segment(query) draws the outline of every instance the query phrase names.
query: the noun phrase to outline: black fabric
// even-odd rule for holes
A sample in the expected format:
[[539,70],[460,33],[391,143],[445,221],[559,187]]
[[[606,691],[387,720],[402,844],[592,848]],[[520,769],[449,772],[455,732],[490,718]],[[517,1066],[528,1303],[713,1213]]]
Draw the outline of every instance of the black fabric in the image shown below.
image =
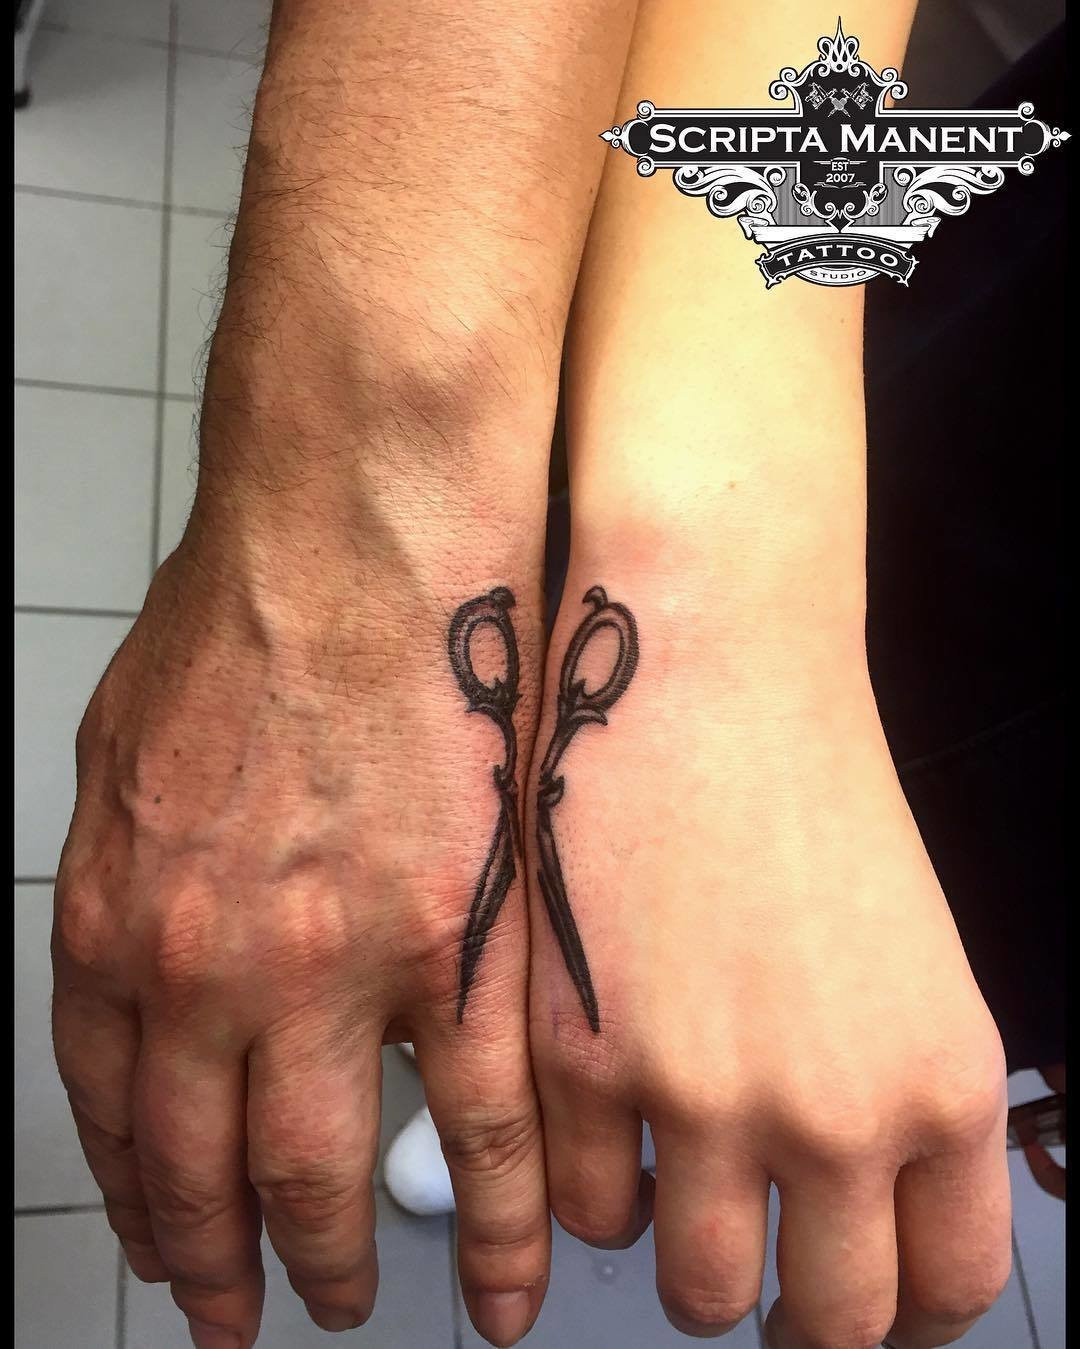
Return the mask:
[[[1003,1034],[1011,1070],[1063,1059],[1064,1013],[1063,665],[1065,200],[1067,148],[1041,155],[1030,178],[1008,171],[1006,185],[956,219],[946,219],[923,246],[909,290],[879,279],[868,288],[866,339],[868,448],[868,643],[871,671],[884,725],[905,791],[952,909],[977,979]],[[1040,119],[1064,125],[1064,29],[1053,33],[978,102],[985,107],[1011,107],[1031,99]]]

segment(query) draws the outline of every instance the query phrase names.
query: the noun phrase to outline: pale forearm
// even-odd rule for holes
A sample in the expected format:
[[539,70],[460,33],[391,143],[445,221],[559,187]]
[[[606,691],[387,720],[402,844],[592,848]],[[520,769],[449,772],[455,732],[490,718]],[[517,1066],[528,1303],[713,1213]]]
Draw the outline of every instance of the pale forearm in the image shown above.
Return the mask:
[[[577,537],[583,545],[641,561],[674,598],[682,595],[712,632],[714,651],[759,653],[788,670],[800,651],[828,663],[845,654],[861,661],[865,546],[865,440],[862,376],[862,290],[816,287],[795,279],[766,291],[750,245],[734,221],[715,220],[701,202],[676,193],[666,173],[643,181],[623,154],[609,156],[590,232],[568,337],[567,414]],[[751,22],[745,6],[696,6],[693,26],[663,21],[669,6],[647,1],[643,7],[618,110],[626,118],[641,97],[663,106],[759,106],[779,62],[813,44],[820,17],[789,4],[770,5]],[[882,62],[898,61],[906,28],[902,6],[872,15],[866,6],[851,18],[867,51]]]

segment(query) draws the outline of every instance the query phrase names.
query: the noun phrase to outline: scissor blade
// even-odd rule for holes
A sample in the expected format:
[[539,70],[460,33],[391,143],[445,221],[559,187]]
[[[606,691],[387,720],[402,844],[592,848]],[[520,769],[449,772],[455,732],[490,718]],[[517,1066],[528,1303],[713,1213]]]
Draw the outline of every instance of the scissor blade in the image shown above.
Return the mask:
[[457,1008],[457,1021],[462,1022],[467,998],[478,969],[488,934],[495,922],[515,875],[513,822],[504,803],[501,809],[490,849],[481,872],[469,913],[461,949],[459,992]]
[[541,801],[538,805],[537,830],[540,858],[538,877],[545,904],[568,971],[581,1000],[590,1027],[597,1034],[600,1028],[598,1005],[580,935],[569,901],[551,825],[550,808]]

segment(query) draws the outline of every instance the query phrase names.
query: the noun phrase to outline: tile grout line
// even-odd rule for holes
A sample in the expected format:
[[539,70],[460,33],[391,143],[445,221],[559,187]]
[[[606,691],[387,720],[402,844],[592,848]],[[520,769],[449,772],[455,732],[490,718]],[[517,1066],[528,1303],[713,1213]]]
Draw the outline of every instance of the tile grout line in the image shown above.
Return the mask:
[[452,1336],[452,1349],[463,1349],[463,1335],[461,1299],[457,1295],[456,1228],[456,1219],[454,1211],[447,1215],[447,1223],[449,1278],[449,1290]]
[[14,609],[16,614],[57,617],[84,617],[134,620],[139,614],[139,610],[121,610],[40,605],[16,603]]
[[15,1218],[24,1217],[80,1215],[94,1213],[105,1213],[105,1207],[103,1202],[96,1203],[43,1205],[16,1205],[13,1212]]
[[207,207],[176,205],[167,206],[162,202],[152,200],[58,188],[34,184],[17,182],[13,185],[15,194],[109,205],[117,205],[137,209],[160,211],[170,209],[176,214],[226,221],[231,218],[231,213]]
[[1032,1349],[1042,1349],[1037,1329],[1032,1302],[1021,1253],[1014,1226],[1011,1231],[1013,1259],[1032,1345]]
[[150,529],[150,580],[157,570],[161,537],[161,512],[167,372],[167,331],[168,327],[172,221],[171,213],[175,122],[178,17],[177,0],[169,0],[169,45],[166,69],[166,114],[162,185],[161,246],[159,290],[157,385]]
[[[155,390],[51,380],[16,376],[14,380],[15,387],[81,393],[88,393],[154,399],[159,396]],[[168,401],[192,403],[198,402],[194,394],[164,393],[164,398]]]
[[126,1275],[127,1265],[123,1248],[118,1240],[117,1245],[116,1302],[115,1333],[115,1349],[126,1349],[127,1331],[127,1279]]
[[234,49],[227,51],[188,43],[82,27],[61,21],[42,20],[37,27],[41,31],[118,43],[130,46],[143,46],[159,50],[172,48],[183,53],[255,65],[263,59],[263,53],[242,51]]

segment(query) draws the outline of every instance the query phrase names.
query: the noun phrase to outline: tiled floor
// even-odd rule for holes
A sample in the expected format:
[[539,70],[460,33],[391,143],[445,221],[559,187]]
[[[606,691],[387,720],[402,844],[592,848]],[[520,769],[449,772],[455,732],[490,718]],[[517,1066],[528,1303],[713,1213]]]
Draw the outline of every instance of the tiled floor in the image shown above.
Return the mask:
[[[139,606],[151,573],[182,531],[192,491],[194,384],[218,292],[269,0],[52,0],[31,59],[33,100],[17,122],[18,320],[16,385],[18,526],[16,575],[18,787],[15,911],[17,942],[17,1344],[22,1349],[171,1349],[188,1341],[163,1289],[143,1287],[126,1275],[77,1145],[48,1045],[50,887],[73,796],[72,738],[85,701]],[[539,1349],[653,1349],[685,1342],[664,1323],[654,1299],[650,1241],[622,1255],[594,1252],[557,1233],[552,1293],[531,1342]],[[380,1197],[381,1297],[374,1322],[346,1341],[387,1349],[450,1349],[478,1344],[457,1299],[452,1272],[453,1222],[405,1217]],[[1036,1190],[1020,1161],[1015,1166],[1017,1260],[1013,1280],[997,1308],[966,1341],[984,1349],[1062,1349],[1063,1208]],[[271,1257],[263,1345],[286,1349],[324,1342],[305,1318]],[[387,1140],[421,1102],[416,1074],[395,1052],[387,1050],[383,1134]],[[759,1349],[758,1323],[752,1319],[727,1341],[736,1349]],[[1018,1099],[1041,1093],[1038,1082],[1013,1083]],[[775,1268],[770,1263],[765,1295],[776,1294]]]

